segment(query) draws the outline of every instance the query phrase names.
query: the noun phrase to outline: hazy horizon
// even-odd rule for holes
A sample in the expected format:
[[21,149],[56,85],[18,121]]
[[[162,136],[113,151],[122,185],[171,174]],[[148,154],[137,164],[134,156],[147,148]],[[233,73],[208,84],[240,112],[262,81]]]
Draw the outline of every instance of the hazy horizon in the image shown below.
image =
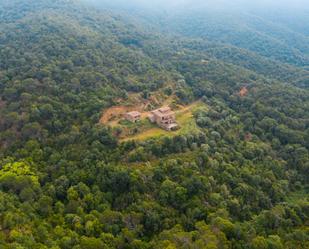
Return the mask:
[[307,0],[282,0],[279,2],[276,0],[254,0],[249,2],[245,0],[235,0],[231,1],[225,0],[170,0],[167,2],[164,0],[154,0],[150,1],[146,0],[132,0],[128,1],[124,0],[115,0],[111,3],[107,0],[83,0],[81,1],[96,3],[100,3],[112,5],[120,5],[146,7],[182,7],[187,6],[192,7],[193,5],[197,5],[223,7],[230,7],[232,6],[237,7],[241,6],[242,7],[285,7],[291,8],[291,7],[304,9],[305,8],[309,8],[309,4]]

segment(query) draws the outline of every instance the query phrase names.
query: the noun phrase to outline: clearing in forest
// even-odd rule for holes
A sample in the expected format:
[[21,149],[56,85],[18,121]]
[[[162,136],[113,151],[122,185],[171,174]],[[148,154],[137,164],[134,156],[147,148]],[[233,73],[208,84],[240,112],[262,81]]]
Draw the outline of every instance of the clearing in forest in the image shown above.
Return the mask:
[[125,113],[133,111],[137,111],[141,113],[141,119],[147,118],[151,110],[155,109],[156,107],[163,106],[173,105],[175,108],[174,100],[175,102],[175,96],[173,95],[167,97],[160,93],[155,94],[157,95],[152,95],[146,100],[142,98],[137,94],[129,94],[128,100],[119,102],[125,102],[125,104],[111,107],[105,110],[104,111],[100,119],[100,123],[107,125],[111,127],[116,127],[123,118]]
[[[135,93],[129,94],[127,100],[119,100],[119,105],[108,108],[103,111],[100,123],[109,126],[113,129],[113,134],[122,142],[130,140],[145,140],[150,138],[154,138],[162,136],[176,136],[174,135],[189,133],[198,129],[193,116],[193,112],[198,108],[207,108],[204,102],[198,101],[186,106],[179,104],[179,101],[175,94],[167,95],[159,91],[154,93],[147,99],[142,98],[141,94]],[[175,113],[177,122],[180,128],[175,131],[166,131],[149,121],[148,116],[152,110],[156,109],[163,106],[170,106]],[[134,123],[128,121],[123,118],[126,112],[137,111],[141,113],[141,121]]]
[[152,138],[156,138],[162,136],[173,136],[181,134],[185,134],[199,130],[198,126],[196,124],[193,116],[193,112],[199,108],[206,108],[205,104],[199,101],[187,106],[183,106],[179,107],[179,109],[175,111],[176,116],[176,120],[180,128],[175,131],[167,131],[159,127],[155,124],[151,124],[147,119],[142,120],[139,124],[136,125],[135,129],[135,133],[131,134],[130,133],[119,137],[121,142],[132,140],[136,140],[140,141]]
[[138,111],[142,113],[142,118],[145,114],[144,109],[145,108],[144,105],[140,104],[142,105],[130,106],[114,106],[107,109],[102,116],[100,120],[100,123],[108,125],[112,127],[117,126],[118,123],[125,113],[133,111]]

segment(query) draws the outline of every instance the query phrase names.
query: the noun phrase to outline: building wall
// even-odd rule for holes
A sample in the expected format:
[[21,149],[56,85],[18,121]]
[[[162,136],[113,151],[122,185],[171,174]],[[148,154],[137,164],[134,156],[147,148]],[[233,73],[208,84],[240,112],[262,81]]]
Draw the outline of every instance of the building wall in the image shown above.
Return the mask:
[[168,114],[164,115],[165,114],[158,115],[155,110],[154,113],[153,111],[149,116],[149,118],[151,122],[155,122],[157,125],[166,130],[170,130],[167,127],[169,124],[176,123],[176,121],[175,114],[170,112]]
[[136,122],[140,120],[140,116],[136,117],[126,114],[125,117],[128,121],[136,123],[134,122]]

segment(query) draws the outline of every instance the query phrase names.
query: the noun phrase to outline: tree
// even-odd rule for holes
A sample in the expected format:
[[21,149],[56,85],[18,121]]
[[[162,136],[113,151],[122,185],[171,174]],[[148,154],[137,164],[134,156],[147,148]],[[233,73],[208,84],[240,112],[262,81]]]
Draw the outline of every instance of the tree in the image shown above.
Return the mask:
[[176,208],[180,208],[185,202],[187,198],[187,191],[184,187],[180,186],[172,181],[168,179],[162,183],[160,190],[159,197],[161,202],[166,205],[170,205]]
[[252,248],[255,249],[266,249],[268,248],[268,244],[266,239],[262,236],[259,236],[255,237],[252,241]]

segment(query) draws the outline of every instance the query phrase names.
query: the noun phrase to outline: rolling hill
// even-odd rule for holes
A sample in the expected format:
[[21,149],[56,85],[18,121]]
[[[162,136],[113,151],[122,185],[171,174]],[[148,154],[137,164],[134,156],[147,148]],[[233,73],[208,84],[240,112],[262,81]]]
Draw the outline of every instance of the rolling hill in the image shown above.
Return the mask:
[[[148,15],[145,9],[132,12],[128,8],[103,5],[99,8],[74,0],[5,0],[0,2],[0,248],[57,248],[70,249],[115,248],[119,249],[182,248],[306,248],[308,244],[308,180],[309,144],[308,35],[298,22],[275,21],[265,15],[263,19],[248,13],[240,19],[233,16],[227,17],[221,12],[178,12],[162,17],[159,11]],[[143,123],[133,126],[134,134],[123,140],[126,130],[134,125],[126,123],[110,126],[99,119],[115,106],[144,103],[151,103],[153,108],[167,103],[177,110],[177,119],[184,129],[168,134]]]

